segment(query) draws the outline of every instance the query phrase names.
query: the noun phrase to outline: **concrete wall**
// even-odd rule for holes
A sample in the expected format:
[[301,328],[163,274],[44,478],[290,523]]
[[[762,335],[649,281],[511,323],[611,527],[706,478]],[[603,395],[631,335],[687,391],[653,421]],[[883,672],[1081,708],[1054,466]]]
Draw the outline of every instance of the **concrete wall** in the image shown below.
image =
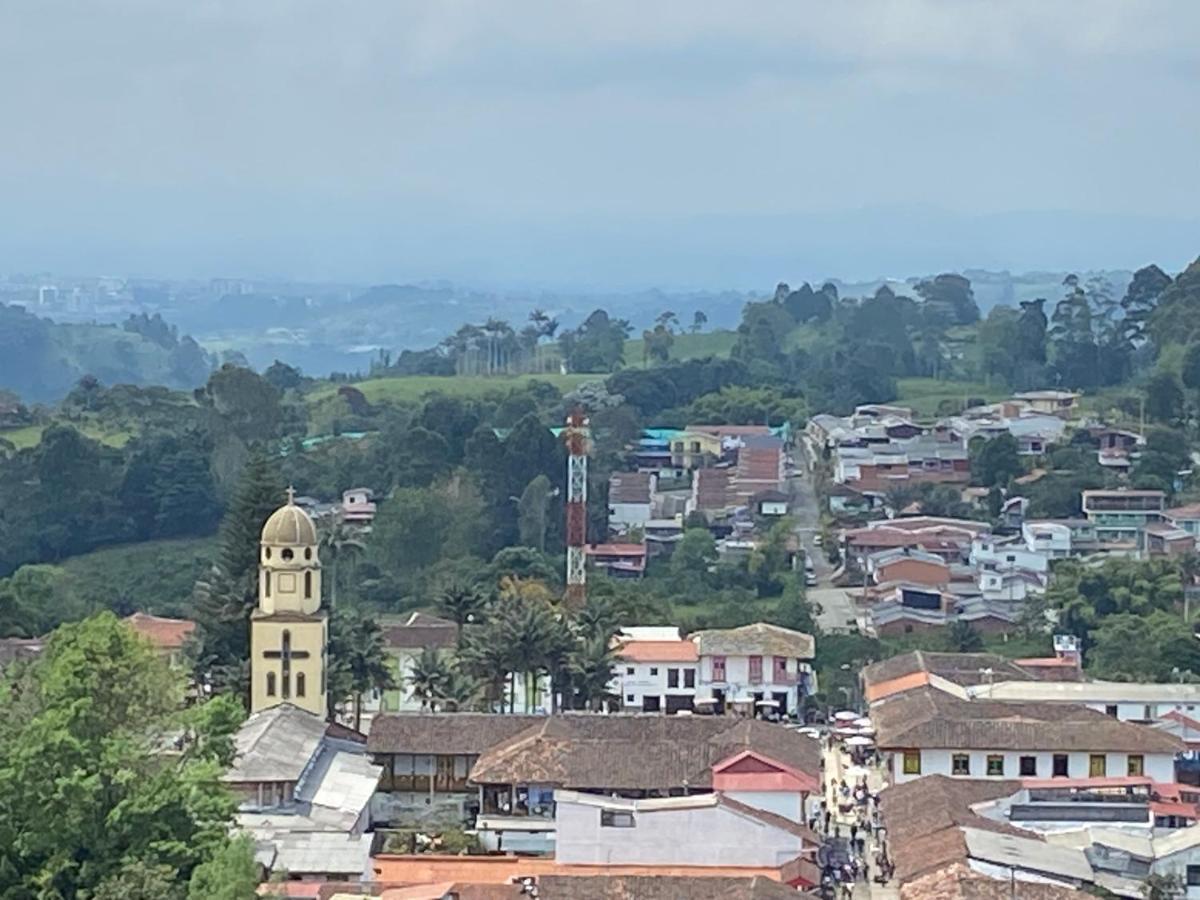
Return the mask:
[[[965,751],[934,749],[921,750],[921,771],[919,775],[906,775],[903,771],[903,752],[893,752],[891,763],[893,783],[902,783],[927,775],[952,775],[952,756],[966,752],[970,758],[970,773],[966,777],[974,779],[992,778],[1001,779],[1017,779],[1023,777],[1049,778],[1053,776],[1053,758],[1055,754],[1051,752],[987,751]],[[1144,775],[1157,782],[1171,783],[1175,780],[1173,754],[1144,754]],[[1089,778],[1089,759],[1091,754],[1087,752],[1072,752],[1068,754],[1068,778]],[[1108,752],[1105,773],[1111,777],[1127,775],[1128,754]],[[1004,756],[1004,775],[987,776],[987,758],[990,754]],[[1020,757],[1033,755],[1037,761],[1037,770],[1035,776],[1021,776],[1020,771]]]
[[[623,707],[641,709],[645,697],[660,697],[661,710],[666,710],[666,696],[696,696],[696,686],[699,682],[699,662],[635,662],[618,660],[612,685],[614,693],[618,695]],[[668,687],[668,669],[679,670],[677,687]],[[685,688],[685,672],[688,668],[696,673],[692,688]]]
[[779,791],[724,791],[724,796],[752,807],[774,813],[799,823],[805,823],[802,796],[799,792]]
[[796,858],[804,847],[801,838],[714,805],[692,808],[634,812],[635,827],[606,827],[601,825],[601,810],[598,806],[556,799],[556,861],[561,864],[618,864],[776,867]]
[[651,503],[610,503],[609,524],[610,528],[620,531],[632,527],[642,527],[651,517]]
[[1154,861],[1151,866],[1151,870],[1154,874],[1163,875],[1178,875],[1186,888],[1184,896],[1190,900],[1200,900],[1200,886],[1187,886],[1187,867],[1200,865],[1200,847],[1193,847]]

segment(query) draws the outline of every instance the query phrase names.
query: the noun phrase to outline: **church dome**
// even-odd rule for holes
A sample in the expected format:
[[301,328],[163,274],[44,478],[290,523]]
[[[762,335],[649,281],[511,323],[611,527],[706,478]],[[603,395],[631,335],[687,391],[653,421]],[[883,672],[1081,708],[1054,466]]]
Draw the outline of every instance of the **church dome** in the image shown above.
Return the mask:
[[261,543],[271,545],[317,545],[316,529],[312,520],[305,510],[294,504],[290,489],[288,503],[277,510],[269,517],[264,525],[261,536]]

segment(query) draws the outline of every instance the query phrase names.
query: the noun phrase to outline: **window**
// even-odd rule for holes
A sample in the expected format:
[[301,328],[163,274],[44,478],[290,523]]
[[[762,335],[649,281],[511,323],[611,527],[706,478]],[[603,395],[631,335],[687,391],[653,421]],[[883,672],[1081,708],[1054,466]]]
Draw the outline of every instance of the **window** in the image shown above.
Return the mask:
[[632,828],[636,825],[634,816],[632,812],[609,810],[601,810],[601,827],[608,827]]
[[1116,718],[1118,717],[1118,706],[1114,704],[1109,704],[1111,705],[1106,705],[1105,710],[1106,715]]
[[649,674],[652,676],[657,676],[658,674],[658,668],[656,667],[650,667]]
[[657,712],[661,711],[660,696],[645,696],[643,699],[643,712]]
[[1091,754],[1089,757],[1089,777],[1094,778],[1105,777],[1106,773],[1106,754]]
[[712,659],[712,664],[713,680],[719,682],[725,681],[726,677],[726,658],[723,656],[714,656]]
[[695,688],[695,669],[689,668],[684,670],[684,688]]
[[953,754],[952,757],[951,775],[970,775],[970,758],[968,754]]
[[1143,711],[1143,719],[1148,721],[1154,719],[1154,708],[1150,705],[1145,705]]
[[786,682],[787,674],[787,657],[775,656],[773,659],[773,667],[774,681],[778,683],[782,683]]
[[1052,760],[1052,777],[1068,777],[1069,767],[1069,757],[1065,754],[1054,754]]
[[626,703],[635,703],[635,695],[631,694],[626,694]]
[[1144,776],[1144,756],[1140,754],[1130,754],[1127,759],[1127,774],[1130,776]]
[[304,552],[304,556],[305,560],[312,560],[312,548],[306,548]]
[[679,669],[675,668],[667,668],[667,688],[678,688],[679,684]]
[[294,558],[294,553],[291,548],[286,548],[281,551],[281,556],[284,561],[290,561]]
[[273,697],[276,696],[276,675],[272,672],[268,672],[266,676],[266,690],[267,696]]
[[1021,756],[1019,760],[1019,775],[1022,777],[1037,777],[1037,760],[1035,756]]
[[1188,865],[1186,868],[1186,882],[1187,886],[1200,886],[1200,865]]
[[305,697],[306,680],[305,674],[301,672],[296,674],[296,697]]
[[625,672],[627,676],[633,676],[635,673],[635,668],[631,666],[630,667],[626,667]]
[[749,680],[751,684],[758,684],[762,682],[762,656],[749,656]]
[[986,762],[986,774],[989,776],[1004,776],[1004,759],[1003,755],[988,755]]
[[304,578],[304,593],[305,599],[311,599],[312,595],[312,571],[306,571]]
[[921,762],[920,751],[912,750],[907,750],[903,752],[903,774],[908,775],[921,775]]
[[269,570],[264,573],[265,578],[264,583],[265,597],[271,597],[271,573]]

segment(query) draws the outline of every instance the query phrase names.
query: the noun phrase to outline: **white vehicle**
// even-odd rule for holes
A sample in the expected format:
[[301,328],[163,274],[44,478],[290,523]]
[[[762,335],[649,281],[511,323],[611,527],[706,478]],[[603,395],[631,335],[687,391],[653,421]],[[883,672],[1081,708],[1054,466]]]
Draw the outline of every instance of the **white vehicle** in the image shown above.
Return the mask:
[[813,544],[818,547],[822,546],[823,542],[823,538],[821,533],[815,533],[813,539]]
[[814,572],[806,572],[805,581],[806,587],[816,587],[818,583]]

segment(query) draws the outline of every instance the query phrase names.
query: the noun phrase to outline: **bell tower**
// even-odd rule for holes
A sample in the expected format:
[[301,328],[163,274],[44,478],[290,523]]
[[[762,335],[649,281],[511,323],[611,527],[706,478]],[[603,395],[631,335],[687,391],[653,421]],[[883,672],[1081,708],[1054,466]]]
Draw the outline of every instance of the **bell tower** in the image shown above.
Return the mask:
[[291,703],[323,717],[326,713],[326,678],[328,626],[326,613],[321,608],[321,570],[316,529],[308,513],[294,503],[294,490],[288,489],[287,502],[268,518],[261,533],[258,588],[258,605],[251,615],[251,713],[283,703]]

